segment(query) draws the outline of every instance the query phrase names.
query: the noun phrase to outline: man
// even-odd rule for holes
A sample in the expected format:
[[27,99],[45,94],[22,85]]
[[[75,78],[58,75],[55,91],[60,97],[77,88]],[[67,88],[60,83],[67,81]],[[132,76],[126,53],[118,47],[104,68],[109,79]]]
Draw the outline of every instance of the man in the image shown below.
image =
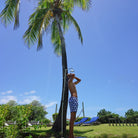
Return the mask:
[[[76,114],[78,107],[78,103],[77,92],[75,84],[76,85],[82,80],[76,77],[75,78],[75,74],[69,74],[67,75],[69,79],[68,80],[68,87],[70,91],[71,96],[69,100],[70,109],[71,115],[70,122],[69,137],[70,138],[74,138],[73,133],[74,122],[76,118]],[[76,79],[76,80],[74,83],[73,80]]]

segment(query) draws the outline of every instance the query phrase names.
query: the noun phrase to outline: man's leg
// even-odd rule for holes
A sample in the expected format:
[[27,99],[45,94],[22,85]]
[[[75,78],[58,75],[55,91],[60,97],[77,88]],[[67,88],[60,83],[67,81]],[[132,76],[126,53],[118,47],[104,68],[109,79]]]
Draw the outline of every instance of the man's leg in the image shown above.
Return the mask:
[[71,112],[70,124],[69,137],[70,138],[74,138],[73,133],[74,122],[76,118],[76,112]]

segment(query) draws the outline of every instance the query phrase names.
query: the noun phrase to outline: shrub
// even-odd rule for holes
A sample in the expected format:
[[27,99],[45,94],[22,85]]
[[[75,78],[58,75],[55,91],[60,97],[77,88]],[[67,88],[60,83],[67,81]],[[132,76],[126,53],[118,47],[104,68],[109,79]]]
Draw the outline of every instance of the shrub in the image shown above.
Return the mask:
[[58,115],[58,113],[55,113],[51,116],[53,117],[53,121],[55,121]]

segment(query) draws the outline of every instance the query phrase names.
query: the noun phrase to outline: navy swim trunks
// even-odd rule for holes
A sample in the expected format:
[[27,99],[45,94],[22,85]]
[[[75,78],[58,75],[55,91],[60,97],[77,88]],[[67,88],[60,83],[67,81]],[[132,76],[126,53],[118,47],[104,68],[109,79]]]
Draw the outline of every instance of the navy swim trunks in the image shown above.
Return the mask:
[[71,96],[69,100],[70,112],[77,112],[78,106],[78,98],[76,97]]

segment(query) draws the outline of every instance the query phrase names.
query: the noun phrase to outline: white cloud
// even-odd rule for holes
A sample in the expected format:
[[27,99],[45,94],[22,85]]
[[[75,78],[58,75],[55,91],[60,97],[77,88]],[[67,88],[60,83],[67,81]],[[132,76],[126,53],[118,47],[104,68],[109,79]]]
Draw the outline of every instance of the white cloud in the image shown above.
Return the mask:
[[1,92],[2,95],[4,95],[13,93],[13,91],[11,90],[9,90],[5,92]]
[[0,98],[0,104],[5,104],[11,100],[17,101],[17,98],[14,96],[2,96],[4,97]]
[[19,104],[28,104],[32,102],[34,100],[40,101],[40,97],[36,96],[29,96],[25,97],[22,101],[19,101]]
[[23,94],[27,95],[37,93],[35,92],[37,91],[33,90],[29,92],[26,92]]
[[44,106],[47,108],[51,107],[56,104],[58,103],[56,102],[51,102],[46,105]]
[[26,92],[23,94],[27,95],[30,93]]
[[14,91],[10,90],[6,92],[8,93],[6,94],[9,94],[14,93],[12,92]]
[[32,94],[37,93],[35,92],[37,91],[33,90],[29,92],[31,93],[29,94]]
[[[34,90],[32,90],[28,92],[26,92],[23,94],[18,95],[20,96],[20,99],[17,95],[17,97],[9,95],[13,93],[13,91],[11,90],[7,90],[9,91],[1,92],[0,94],[4,96],[1,96],[0,99],[0,104],[5,104],[11,100],[18,101],[19,104],[28,104],[32,102],[34,100],[40,101],[40,97],[33,95],[31,95],[36,93],[36,91]],[[24,96],[25,95],[27,96]]]

